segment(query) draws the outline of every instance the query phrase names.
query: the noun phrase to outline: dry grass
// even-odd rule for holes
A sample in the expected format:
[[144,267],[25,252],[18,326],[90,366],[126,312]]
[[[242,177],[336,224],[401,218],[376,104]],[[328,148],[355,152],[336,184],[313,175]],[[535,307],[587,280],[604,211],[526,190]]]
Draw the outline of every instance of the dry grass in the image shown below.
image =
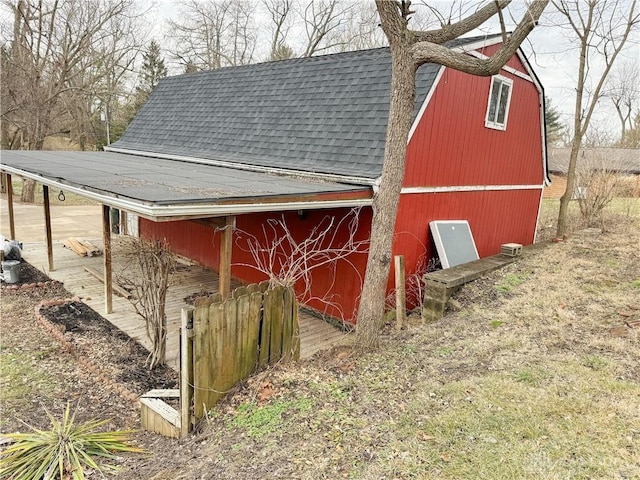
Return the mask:
[[640,320],[640,233],[635,216],[616,230],[595,228],[575,233],[566,241],[528,252],[514,264],[464,288],[457,297],[463,308],[432,325],[413,325],[407,332],[388,332],[379,351],[365,355],[343,348],[299,365],[279,367],[255,376],[211,412],[202,432],[178,450],[191,452],[187,461],[179,457],[159,463],[153,461],[126,474],[128,478],[305,478],[406,479],[410,478],[479,479],[640,479],[640,331],[624,326],[629,314]]
[[[604,231],[614,231],[623,232],[632,229],[640,228],[640,197],[623,197],[621,198],[614,198],[600,214],[595,216],[587,221],[582,215],[577,201],[570,202],[567,226],[569,232],[573,232],[590,227],[600,228]],[[555,236],[559,206],[559,199],[543,199],[538,224],[536,241],[549,240]]]

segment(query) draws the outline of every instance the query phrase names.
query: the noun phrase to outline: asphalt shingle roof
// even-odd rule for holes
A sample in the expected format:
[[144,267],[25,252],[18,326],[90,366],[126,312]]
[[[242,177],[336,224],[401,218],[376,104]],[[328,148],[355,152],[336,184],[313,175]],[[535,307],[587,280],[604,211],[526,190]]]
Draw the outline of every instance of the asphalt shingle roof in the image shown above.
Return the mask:
[[[374,179],[381,175],[388,115],[391,65],[389,48],[369,50],[227,68],[164,78],[121,138],[113,147],[131,150],[183,156],[269,167]],[[433,84],[440,66],[426,63],[417,71],[415,116]],[[476,41],[479,37],[456,40],[455,46]]]

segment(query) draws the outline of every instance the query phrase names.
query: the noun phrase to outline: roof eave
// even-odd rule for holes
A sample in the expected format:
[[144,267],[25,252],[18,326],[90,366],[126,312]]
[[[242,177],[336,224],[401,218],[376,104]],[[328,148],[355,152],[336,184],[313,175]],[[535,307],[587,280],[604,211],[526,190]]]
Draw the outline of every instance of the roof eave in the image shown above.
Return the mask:
[[192,219],[222,216],[278,211],[360,207],[372,205],[372,191],[368,188],[355,188],[350,192],[328,192],[298,195],[294,196],[290,195],[263,197],[249,197],[230,199],[222,199],[218,201],[207,203],[198,202],[174,204],[160,204],[144,202],[126,197],[114,196],[83,188],[6,165],[0,165],[0,171],[30,179],[51,187],[67,191],[109,206],[130,212],[155,222],[174,221],[180,219]]

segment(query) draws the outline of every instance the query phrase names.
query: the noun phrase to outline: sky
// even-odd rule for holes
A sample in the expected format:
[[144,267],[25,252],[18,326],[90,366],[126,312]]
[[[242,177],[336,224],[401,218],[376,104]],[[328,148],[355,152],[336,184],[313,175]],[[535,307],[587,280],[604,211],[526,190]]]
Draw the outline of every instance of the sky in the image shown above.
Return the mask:
[[[558,22],[557,12],[549,5],[539,24],[530,35],[523,47],[552,104],[559,112],[563,121],[568,123],[572,121],[575,102],[575,91],[578,53],[575,47],[575,38],[564,29],[554,24]],[[606,98],[600,101],[591,124],[599,129],[609,131],[614,138],[619,135],[620,127],[618,117],[610,99]],[[179,11],[173,0],[159,0],[158,7],[159,22],[157,23],[155,31],[163,37],[165,32],[164,21],[171,18],[176,19]],[[631,40],[618,61],[631,61],[640,62],[640,34],[637,28]],[[516,0],[512,5],[510,15],[506,16],[507,28],[513,28],[515,22],[509,20],[509,16],[519,19],[526,5],[522,0]],[[499,24],[495,21],[483,28],[483,32],[499,32]],[[437,0],[429,3],[441,8],[448,8],[451,2],[444,0]],[[593,62],[593,70],[596,76],[603,70],[597,62]],[[420,2],[414,1],[415,9],[424,9]],[[618,0],[623,4],[628,4],[630,0]]]

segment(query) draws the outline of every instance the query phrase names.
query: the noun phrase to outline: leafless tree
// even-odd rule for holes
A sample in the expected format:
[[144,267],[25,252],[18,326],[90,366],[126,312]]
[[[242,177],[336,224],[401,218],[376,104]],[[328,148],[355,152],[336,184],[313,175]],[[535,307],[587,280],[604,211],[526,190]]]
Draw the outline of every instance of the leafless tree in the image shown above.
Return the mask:
[[171,53],[184,65],[194,65],[201,70],[217,69],[222,67],[248,64],[252,62],[257,39],[253,16],[254,5],[248,2],[238,2],[231,0],[209,0],[205,1],[195,0],[182,0],[178,3],[180,10],[179,20],[170,20],[169,23],[175,45]]
[[287,58],[291,58],[294,54],[293,50],[287,43],[288,35],[291,25],[293,0],[261,0],[268,13],[270,20],[269,29],[271,33],[270,51],[269,60],[282,60]]
[[602,212],[618,194],[623,193],[625,185],[625,172],[633,168],[631,162],[626,162],[611,157],[611,150],[601,148],[587,156],[582,149],[576,171],[576,189],[574,193],[580,208],[581,215],[586,225],[592,225]]
[[[105,56],[97,54],[104,45],[110,41],[118,43],[118,50],[132,48],[129,37],[118,36],[121,30],[111,28],[137,16],[135,0],[41,0],[37,1],[17,0],[4,0],[3,7],[12,13],[13,25],[8,37],[4,39],[3,56],[3,89],[2,118],[5,134],[11,138],[6,142],[12,148],[41,149],[46,137],[56,133],[70,133],[73,128],[84,132],[86,123],[91,110],[91,99],[77,93],[90,91],[100,69],[104,69],[106,62]],[[28,181],[23,188],[22,201],[33,201],[33,182]]]
[[[313,291],[313,271],[319,268],[332,267],[335,281],[335,267],[338,262],[350,263],[354,255],[367,253],[369,243],[367,239],[359,239],[359,209],[353,209],[341,217],[327,215],[314,225],[308,235],[301,239],[296,238],[283,216],[281,219],[271,219],[262,228],[262,236],[257,236],[242,230],[236,230],[235,241],[238,248],[249,253],[252,260],[251,264],[241,263],[236,265],[253,269],[267,276],[271,285],[296,288],[296,294],[299,301],[305,304],[311,300],[318,300],[337,309],[339,305],[334,302],[328,291],[323,294]],[[357,273],[357,268],[352,266]]]
[[304,25],[305,42],[306,44],[302,54],[303,57],[308,57],[322,52],[327,53],[332,51],[344,42],[342,35],[343,30],[347,24],[346,17],[352,10],[359,6],[355,3],[350,2],[343,0],[311,0],[304,4],[298,6],[298,13]]
[[125,269],[118,276],[120,282],[132,291],[131,301],[137,312],[145,321],[147,335],[152,343],[152,350],[149,355],[148,360],[149,368],[152,369],[165,363],[166,342],[167,334],[166,303],[166,296],[175,264],[175,257],[170,250],[166,240],[154,240],[150,241],[135,237],[123,237],[119,246],[121,253],[127,260]]
[[507,0],[493,1],[457,22],[447,24],[433,30],[417,31],[408,27],[413,12],[410,0],[376,0],[383,30],[390,44],[392,60],[391,98],[383,169],[380,181],[380,187],[373,200],[373,215],[370,250],[358,317],[357,342],[360,348],[377,348],[379,336],[379,320],[384,308],[385,290],[390,269],[393,234],[404,173],[408,136],[412,120],[415,95],[415,75],[418,66],[429,62],[439,64],[474,75],[490,76],[499,72],[501,68],[514,54],[536,24],[548,2],[544,0],[534,2],[529,5],[520,22],[512,33],[508,35],[502,21],[503,44],[490,58],[476,58],[450,48],[443,44],[477,28],[496,15],[503,21],[502,11],[511,3]]
[[[579,61],[577,78],[571,151],[568,168],[566,190],[560,200],[557,230],[557,237],[567,233],[568,206],[575,189],[578,155],[584,138],[589,128],[593,113],[604,92],[605,83],[617,58],[640,21],[640,15],[636,9],[636,0],[627,1],[621,0],[554,0],[553,4],[578,44]],[[599,74],[593,72],[593,65],[600,59],[604,67]]]
[[633,128],[633,120],[632,115],[635,109],[638,108],[638,100],[640,97],[640,69],[638,63],[638,59],[628,59],[622,63],[618,63],[616,67],[611,74],[607,95],[611,98],[621,123],[621,127],[620,146],[625,146],[626,130]]

